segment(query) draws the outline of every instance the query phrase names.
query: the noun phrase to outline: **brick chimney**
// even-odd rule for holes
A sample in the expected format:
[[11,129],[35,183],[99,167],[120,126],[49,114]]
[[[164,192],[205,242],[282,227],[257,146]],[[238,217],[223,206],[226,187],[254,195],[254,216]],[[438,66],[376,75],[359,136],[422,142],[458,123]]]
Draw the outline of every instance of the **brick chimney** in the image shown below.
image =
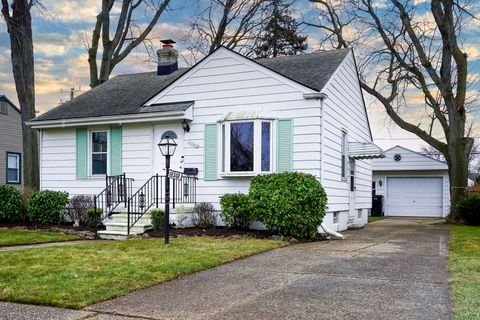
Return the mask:
[[178,51],[173,48],[174,41],[170,39],[161,40],[162,45],[161,49],[157,50],[158,63],[157,72],[158,75],[167,75],[172,73],[178,69]]

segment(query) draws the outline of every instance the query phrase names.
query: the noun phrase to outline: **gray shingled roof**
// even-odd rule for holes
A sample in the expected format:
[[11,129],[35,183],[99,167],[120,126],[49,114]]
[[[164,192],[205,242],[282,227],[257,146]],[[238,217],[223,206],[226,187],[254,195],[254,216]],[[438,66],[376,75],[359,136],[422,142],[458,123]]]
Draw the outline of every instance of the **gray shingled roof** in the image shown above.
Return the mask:
[[[37,121],[106,116],[132,114],[149,111],[142,107],[145,102],[160,92],[185,73],[189,69],[180,69],[169,75],[159,77],[156,72],[120,75],[113,78],[108,81],[57,107],[32,120]],[[320,92],[351,49],[342,49],[333,51],[312,53],[290,56],[253,60],[260,64],[288,78],[314,90]],[[180,103],[178,105],[166,104],[162,110],[161,104],[151,111],[172,111],[172,108],[185,108],[184,104]]]

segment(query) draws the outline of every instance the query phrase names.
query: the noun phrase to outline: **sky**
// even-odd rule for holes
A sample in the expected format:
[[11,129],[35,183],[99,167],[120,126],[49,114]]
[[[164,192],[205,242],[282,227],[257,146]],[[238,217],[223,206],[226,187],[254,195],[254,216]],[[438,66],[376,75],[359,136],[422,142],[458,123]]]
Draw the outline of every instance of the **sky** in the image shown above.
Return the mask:
[[[32,14],[35,60],[36,102],[38,113],[43,113],[69,98],[69,89],[73,87],[76,95],[89,90],[89,74],[87,58],[87,44],[90,40],[95,20],[101,5],[101,0],[41,0],[42,8],[34,8]],[[185,48],[181,41],[190,32],[190,25],[198,9],[192,0],[172,0],[169,10],[162,15],[151,35],[153,45],[160,47],[159,39],[170,38],[177,40],[177,49],[186,55]],[[425,143],[413,135],[399,128],[389,119],[381,105],[373,98],[365,94],[365,99],[374,140],[380,147],[387,149],[398,144],[418,151]],[[0,21],[0,95],[4,94],[17,104],[17,99],[11,66],[9,39],[4,21]],[[156,65],[148,56],[144,48],[140,46],[114,69],[112,76],[120,74],[152,71],[156,69]],[[465,49],[469,54],[470,72],[472,76],[480,73],[480,19],[474,25],[465,28]],[[306,0],[296,0],[294,5],[299,13],[306,19],[315,19],[311,4]],[[320,34],[316,29],[304,27],[301,31],[308,36],[309,50],[315,50],[318,46]],[[472,136],[480,138],[480,109],[477,105],[470,116],[474,124]],[[480,90],[480,84],[476,83],[469,89],[473,94]],[[412,96],[412,105],[421,101],[418,96]],[[424,0],[414,0],[419,3],[429,4]],[[416,109],[421,117],[423,108]],[[378,0],[383,4],[386,0]],[[180,58],[180,64],[184,64]]]

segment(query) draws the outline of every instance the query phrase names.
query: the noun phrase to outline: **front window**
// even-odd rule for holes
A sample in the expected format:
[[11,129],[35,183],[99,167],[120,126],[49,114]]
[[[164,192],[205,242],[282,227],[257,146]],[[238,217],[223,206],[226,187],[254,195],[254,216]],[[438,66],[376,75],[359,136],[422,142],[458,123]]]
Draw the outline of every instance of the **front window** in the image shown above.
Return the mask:
[[108,147],[108,131],[92,131],[91,134],[91,175],[103,175],[107,174],[107,169]]
[[230,130],[230,171],[241,172],[248,172],[254,170],[254,122],[240,122],[236,123],[231,123]]
[[272,122],[268,120],[248,120],[244,121],[236,121],[226,122],[222,124],[221,136],[222,148],[222,173],[230,175],[268,172],[272,172]]
[[11,153],[7,152],[7,183],[12,184],[20,184],[21,176],[21,157],[19,153]]

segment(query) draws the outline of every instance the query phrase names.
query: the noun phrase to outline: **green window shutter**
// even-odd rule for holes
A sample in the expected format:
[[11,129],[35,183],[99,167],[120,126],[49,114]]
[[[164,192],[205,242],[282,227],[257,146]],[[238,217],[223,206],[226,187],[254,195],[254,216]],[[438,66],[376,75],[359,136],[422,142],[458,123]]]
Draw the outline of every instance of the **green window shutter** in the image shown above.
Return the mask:
[[110,128],[110,144],[109,151],[110,171],[110,175],[118,175],[122,174],[122,127],[114,127]]
[[88,133],[86,128],[79,128],[76,132],[76,179],[87,179],[87,158],[88,152],[87,148],[88,144]]
[[204,181],[213,181],[218,179],[217,168],[217,126],[216,122],[211,124],[205,124],[205,138],[204,145],[205,143],[204,152]]
[[293,119],[278,119],[277,124],[277,140],[276,153],[277,159],[276,168],[279,173],[293,170]]

